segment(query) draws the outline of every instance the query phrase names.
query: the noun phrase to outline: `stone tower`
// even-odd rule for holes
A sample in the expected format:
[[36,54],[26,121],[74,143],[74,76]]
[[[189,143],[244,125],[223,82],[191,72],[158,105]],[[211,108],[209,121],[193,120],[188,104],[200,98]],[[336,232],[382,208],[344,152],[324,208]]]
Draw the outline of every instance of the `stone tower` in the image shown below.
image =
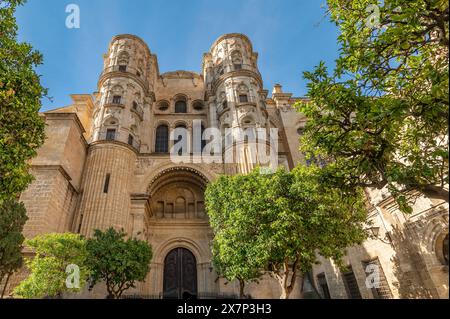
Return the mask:
[[[255,128],[262,128],[268,130],[268,115],[265,102],[267,91],[263,90],[263,82],[257,66],[258,55],[253,50],[251,42],[244,34],[226,34],[215,41],[208,53],[204,55],[203,64],[203,71],[206,89],[206,96],[210,109],[210,126],[219,128],[224,137],[223,144],[225,167],[226,174],[249,173],[258,162],[258,157],[255,148],[249,147],[247,141],[251,141],[255,135]],[[248,134],[242,135],[242,130],[247,130]],[[231,154],[233,160],[228,159]]]
[[157,75],[156,59],[142,40],[132,35],[121,35],[113,38],[110,44],[108,53],[104,55],[104,68],[98,83],[99,92],[96,97],[93,118],[92,136],[85,166],[85,171],[82,187],[82,198],[80,204],[78,217],[74,226],[75,230],[87,236],[91,235],[93,229],[102,229],[110,227],[122,228],[129,233],[131,225],[129,207],[131,181],[136,160],[141,148],[146,149],[148,145],[141,145],[141,137],[146,134],[145,123],[149,121],[151,116],[151,107],[154,100],[154,82]]

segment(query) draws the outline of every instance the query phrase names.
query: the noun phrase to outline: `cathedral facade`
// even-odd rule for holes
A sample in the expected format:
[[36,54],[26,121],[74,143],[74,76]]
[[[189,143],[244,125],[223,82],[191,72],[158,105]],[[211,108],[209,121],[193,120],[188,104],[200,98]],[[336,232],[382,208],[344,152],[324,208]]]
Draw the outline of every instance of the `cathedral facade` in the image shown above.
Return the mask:
[[[20,198],[26,205],[29,218],[24,230],[26,238],[49,232],[75,232],[90,237],[95,229],[117,228],[136,238],[147,241],[153,248],[153,257],[147,279],[126,293],[130,297],[181,298],[186,292],[201,298],[232,297],[238,295],[239,285],[218,277],[211,262],[210,245],[213,237],[205,210],[204,193],[206,185],[222,174],[248,173],[256,164],[250,158],[253,150],[244,148],[237,162],[203,161],[201,153],[205,141],[194,132],[215,128],[226,138],[227,130],[233,128],[276,129],[276,165],[291,169],[303,160],[299,150],[299,137],[307,119],[295,110],[294,103],[302,99],[283,92],[281,85],[275,85],[269,97],[258,68],[258,56],[248,38],[241,34],[226,34],[217,39],[202,59],[201,73],[182,71],[160,73],[156,56],[140,38],[132,35],[118,35],[113,38],[104,57],[103,71],[99,77],[97,93],[72,95],[72,105],[42,113],[46,123],[46,141],[32,161],[33,182]],[[331,261],[323,260],[293,291],[291,298],[321,297],[326,298],[448,298],[448,204],[421,197],[416,203],[413,214],[407,216],[398,211],[389,195],[382,190],[367,190],[372,202],[367,216],[373,223],[371,230],[376,235],[361,246],[349,248],[346,258],[350,271],[341,273]],[[245,292],[253,298],[280,298],[280,289],[277,280],[267,277],[258,284],[249,284]],[[169,153],[180,137],[174,135],[178,128],[187,132],[186,146],[188,159],[182,162],[174,162]],[[379,270],[380,286],[367,286],[368,266],[375,266]],[[104,289],[84,293],[84,297],[105,298]],[[11,288],[21,279],[18,275],[10,284]]]

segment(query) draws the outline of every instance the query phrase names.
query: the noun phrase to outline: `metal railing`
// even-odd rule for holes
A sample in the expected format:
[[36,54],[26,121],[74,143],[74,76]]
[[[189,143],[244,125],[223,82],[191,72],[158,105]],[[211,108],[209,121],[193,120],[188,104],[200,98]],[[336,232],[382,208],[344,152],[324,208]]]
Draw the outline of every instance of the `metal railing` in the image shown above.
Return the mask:
[[130,134],[127,134],[115,131],[115,132],[110,131],[108,132],[100,132],[97,138],[97,141],[116,141],[121,142],[127,144],[131,146],[138,151],[140,150],[140,141],[136,140],[136,139],[132,134],[133,138],[130,138]]
[[114,96],[110,96],[105,102],[104,105],[107,106],[114,106],[125,107],[126,103],[126,99],[122,96],[121,96],[120,100],[114,99]]
[[[192,298],[190,299],[239,299],[237,295],[229,293],[224,293],[204,292],[200,292]],[[164,299],[163,294],[153,295],[129,294],[131,295],[124,295],[120,298],[125,299]]]

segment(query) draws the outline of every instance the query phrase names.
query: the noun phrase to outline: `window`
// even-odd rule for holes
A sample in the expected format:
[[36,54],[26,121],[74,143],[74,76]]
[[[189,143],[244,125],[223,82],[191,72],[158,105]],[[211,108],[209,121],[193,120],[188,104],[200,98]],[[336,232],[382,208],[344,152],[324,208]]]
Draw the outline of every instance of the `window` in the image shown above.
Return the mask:
[[165,125],[159,125],[156,131],[155,148],[155,152],[160,153],[167,153],[168,151],[168,127]]
[[354,272],[352,270],[349,266],[350,270],[342,274],[345,287],[349,299],[362,299]]
[[164,101],[160,103],[159,106],[159,110],[161,111],[165,111],[169,108],[169,104],[166,102]]
[[121,96],[119,95],[114,95],[113,98],[113,104],[121,104]]
[[242,64],[234,64],[234,70],[241,70],[242,68]]
[[134,137],[130,134],[129,133],[128,139],[128,143],[129,145],[133,145],[134,139]]
[[367,277],[374,272],[374,268],[378,270],[379,279],[379,283],[378,287],[371,288],[373,295],[375,299],[392,299],[393,297],[383,270],[380,263],[378,258],[368,261],[362,262]]
[[175,103],[175,113],[187,113],[187,106],[185,101],[184,100],[180,100]]
[[193,108],[198,111],[202,110],[203,108],[203,104],[200,102],[198,101],[193,104]]
[[119,71],[122,72],[126,72],[127,68],[127,66],[125,65],[119,65]]
[[114,129],[107,129],[106,136],[106,140],[115,140],[116,130]]
[[108,174],[110,173],[106,174],[104,185],[103,191],[104,193],[108,193],[109,186],[110,180],[110,174]]
[[328,286],[325,275],[326,274],[322,273],[317,275],[317,281],[322,293],[324,299],[331,299],[331,298]]
[[248,96],[244,94],[240,94],[242,95],[239,95],[239,99],[240,103],[247,103],[248,101]]

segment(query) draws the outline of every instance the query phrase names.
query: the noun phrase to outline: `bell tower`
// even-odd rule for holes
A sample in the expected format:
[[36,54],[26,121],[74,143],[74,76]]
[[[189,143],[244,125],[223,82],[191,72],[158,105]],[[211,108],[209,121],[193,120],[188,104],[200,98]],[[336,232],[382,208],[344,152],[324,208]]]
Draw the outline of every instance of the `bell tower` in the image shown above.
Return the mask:
[[145,129],[143,122],[148,121],[151,114],[150,110],[154,99],[154,84],[157,74],[156,57],[152,55],[146,44],[139,38],[133,35],[118,35],[113,38],[109,47],[108,53],[104,55],[104,67],[98,82],[98,94],[95,102],[91,140],[85,166],[81,200],[76,221],[75,230],[86,236],[91,236],[93,229],[104,229],[110,227],[123,228],[128,234],[131,230],[130,205],[130,197],[131,181],[136,160],[141,148],[141,138]]
[[[269,125],[265,102],[267,91],[263,90],[263,82],[257,66],[258,53],[253,52],[252,44],[246,35],[240,34],[226,34],[217,39],[208,53],[204,55],[203,64],[203,70],[210,109],[210,126],[219,128],[223,137],[223,143],[225,170],[227,174],[247,173],[259,163],[259,156],[256,148],[247,143],[256,137],[256,129],[264,129],[268,135]],[[229,161],[232,154],[233,160]]]

